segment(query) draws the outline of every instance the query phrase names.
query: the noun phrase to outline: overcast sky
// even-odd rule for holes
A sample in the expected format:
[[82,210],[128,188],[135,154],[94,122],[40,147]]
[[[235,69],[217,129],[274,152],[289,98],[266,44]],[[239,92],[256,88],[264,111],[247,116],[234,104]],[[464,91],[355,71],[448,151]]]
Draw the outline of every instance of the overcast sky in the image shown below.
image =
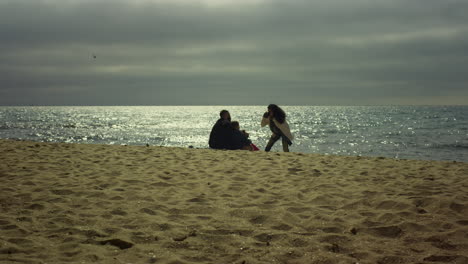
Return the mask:
[[411,104],[468,104],[468,1],[462,0],[164,0],[0,0],[0,105],[265,105],[271,103],[282,105],[378,105]]

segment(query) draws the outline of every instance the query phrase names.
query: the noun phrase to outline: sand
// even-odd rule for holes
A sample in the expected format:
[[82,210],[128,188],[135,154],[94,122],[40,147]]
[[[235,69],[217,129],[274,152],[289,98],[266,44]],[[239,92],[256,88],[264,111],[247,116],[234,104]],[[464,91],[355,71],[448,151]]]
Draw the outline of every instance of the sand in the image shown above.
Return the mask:
[[406,263],[468,263],[468,164],[457,162],[413,161],[382,158],[349,157],[294,153],[275,153],[156,147],[42,143],[6,140],[0,140],[0,263],[265,263],[376,263],[383,264]]

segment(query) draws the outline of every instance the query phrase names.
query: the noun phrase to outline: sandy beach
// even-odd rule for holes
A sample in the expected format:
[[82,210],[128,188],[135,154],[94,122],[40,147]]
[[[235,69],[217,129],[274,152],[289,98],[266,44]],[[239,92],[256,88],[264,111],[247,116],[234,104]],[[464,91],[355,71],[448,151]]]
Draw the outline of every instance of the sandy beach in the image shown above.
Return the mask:
[[0,139],[0,263],[288,263],[373,263],[384,264],[407,263],[468,263],[468,163],[455,162],[418,161],[292,153],[277,153],[158,147],[41,143]]

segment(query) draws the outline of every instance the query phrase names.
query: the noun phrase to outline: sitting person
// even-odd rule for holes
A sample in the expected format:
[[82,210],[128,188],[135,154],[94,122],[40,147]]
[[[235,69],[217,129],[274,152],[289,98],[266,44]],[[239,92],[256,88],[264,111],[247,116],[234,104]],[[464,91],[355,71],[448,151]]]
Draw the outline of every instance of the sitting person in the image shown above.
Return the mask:
[[259,150],[251,141],[252,140],[248,139],[249,135],[245,130],[240,131],[240,126],[238,121],[234,121],[230,123],[234,131],[234,135],[235,139],[234,142],[238,142],[238,146],[240,146],[240,149],[244,150],[248,150],[252,151]]
[[231,120],[230,113],[226,110],[222,110],[220,113],[220,117],[215,124],[212,129],[209,138],[209,147],[215,149],[231,149],[231,144],[232,133]]
[[251,142],[248,138],[248,134],[239,131],[239,124],[237,121],[237,130],[233,128],[231,121],[230,113],[226,110],[222,110],[220,113],[220,117],[215,124],[212,129],[209,138],[209,147],[213,149],[221,149],[234,150],[241,149],[250,150],[253,148],[250,146]]

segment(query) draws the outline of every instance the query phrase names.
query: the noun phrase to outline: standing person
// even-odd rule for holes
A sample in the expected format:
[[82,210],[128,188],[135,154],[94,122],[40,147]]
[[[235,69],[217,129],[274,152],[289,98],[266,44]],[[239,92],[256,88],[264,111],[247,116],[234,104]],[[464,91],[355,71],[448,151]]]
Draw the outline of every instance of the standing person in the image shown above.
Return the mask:
[[262,119],[261,124],[262,127],[269,125],[270,129],[273,133],[270,138],[268,143],[264,151],[270,151],[275,142],[282,138],[283,152],[289,152],[289,147],[292,143],[293,137],[290,131],[289,125],[286,121],[286,115],[284,111],[278,106],[274,104],[270,104],[268,107],[268,112],[265,112]]
[[209,147],[215,149],[231,149],[232,142],[233,132],[231,124],[231,118],[230,113],[226,110],[222,110],[220,113],[220,117],[212,128],[209,139]]

